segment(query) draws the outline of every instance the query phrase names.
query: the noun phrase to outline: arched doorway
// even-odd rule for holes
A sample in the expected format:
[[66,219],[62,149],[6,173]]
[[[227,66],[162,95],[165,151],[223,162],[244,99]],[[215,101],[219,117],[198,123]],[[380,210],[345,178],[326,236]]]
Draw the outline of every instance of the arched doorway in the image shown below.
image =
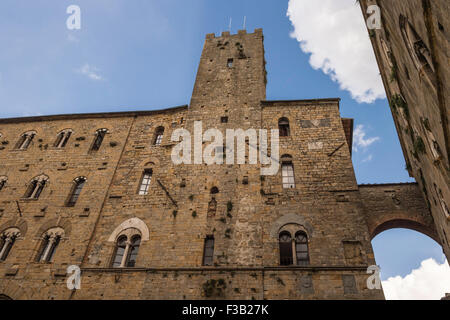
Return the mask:
[[13,300],[13,299],[6,295],[2,294],[0,294],[0,300]]

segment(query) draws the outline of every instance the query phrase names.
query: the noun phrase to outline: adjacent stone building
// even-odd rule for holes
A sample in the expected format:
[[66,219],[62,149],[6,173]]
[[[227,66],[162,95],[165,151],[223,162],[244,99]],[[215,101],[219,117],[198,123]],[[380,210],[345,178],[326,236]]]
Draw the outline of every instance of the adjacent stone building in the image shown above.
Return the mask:
[[449,161],[450,157],[449,132],[449,83],[450,79],[449,58],[450,47],[449,40],[450,2],[445,0],[410,0],[406,1],[386,0],[381,1],[369,0],[360,1],[365,20],[372,14],[367,13],[369,6],[376,5],[380,8],[381,22],[381,29],[368,30],[383,81],[409,173],[419,184],[421,190],[436,226],[437,238],[442,245],[446,257],[450,261],[450,189]]
[[[398,220],[439,240],[432,218],[416,184],[372,185],[357,186],[351,158],[353,120],[340,118],[339,99],[272,101],[265,100],[266,76],[262,29],[250,34],[240,30],[235,36],[225,32],[219,37],[209,33],[206,37],[190,105],[154,111],[62,115],[7,119],[0,119],[0,297],[18,299],[383,299],[382,290],[367,288],[368,266],[376,264],[370,240],[379,232],[395,226]],[[177,145],[171,138],[176,129],[184,128],[193,134],[196,121],[202,121],[202,131],[215,127],[225,133],[225,129],[279,129],[280,166],[277,175],[261,175],[262,163],[252,164],[248,161],[250,149],[261,148],[248,136],[244,164],[175,164],[170,156]],[[81,289],[71,291],[67,286],[67,268],[73,265],[81,267]],[[204,153],[211,142],[199,141]]]

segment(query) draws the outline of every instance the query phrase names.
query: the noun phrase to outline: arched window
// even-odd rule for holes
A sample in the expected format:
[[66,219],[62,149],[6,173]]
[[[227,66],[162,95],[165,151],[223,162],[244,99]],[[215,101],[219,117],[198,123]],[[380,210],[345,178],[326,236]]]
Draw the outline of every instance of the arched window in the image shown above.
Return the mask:
[[296,264],[301,266],[305,266],[309,264],[308,242],[306,233],[300,231],[296,233],[295,238],[295,248],[296,260]]
[[290,130],[289,121],[287,118],[283,117],[281,118],[280,118],[278,122],[279,132],[279,136],[281,137],[285,137],[290,135]]
[[420,75],[425,77],[429,82],[434,89],[436,88],[433,63],[431,55],[429,50],[423,41],[415,30],[410,22],[409,22],[407,17],[400,15],[399,18],[399,22],[400,28],[404,43],[408,50],[410,56],[412,60]]
[[16,228],[9,228],[4,231],[0,236],[0,261],[5,261],[7,258],[17,238],[20,237],[20,230]]
[[148,192],[152,178],[152,169],[145,169],[142,176],[140,185],[138,193],[140,195],[147,195],[148,193]]
[[58,133],[56,140],[54,144],[54,147],[59,148],[64,148],[66,145],[73,131],[70,129],[66,129]]
[[29,184],[26,192],[24,196],[24,198],[33,199],[38,199],[42,192],[45,186],[48,182],[48,177],[45,175],[41,175],[39,176],[34,178]]
[[28,131],[30,132],[23,133],[20,138],[17,144],[16,145],[16,149],[23,150],[27,149],[31,143],[36,134],[36,132],[34,131]]
[[86,177],[78,177],[74,179],[72,188],[68,199],[66,203],[66,205],[70,207],[75,205],[84,186],[86,182]]
[[206,266],[211,266],[213,265],[214,247],[214,237],[212,236],[207,236],[205,239],[204,246],[203,265]]
[[39,249],[38,255],[36,260],[39,262],[51,262],[53,259],[57,248],[60,242],[64,235],[64,231],[61,227],[56,227],[50,229],[42,235],[43,237],[40,250]]
[[141,236],[140,231],[134,228],[129,228],[120,233],[117,239],[112,261],[111,265],[113,268],[128,267],[135,267],[138,253],[141,241]]
[[105,136],[108,132],[108,130],[104,128],[100,129],[99,129],[96,131],[94,141],[91,148],[91,151],[97,151],[99,150],[101,146]]
[[281,158],[282,180],[283,188],[289,189],[291,188],[295,188],[295,182],[294,171],[292,161],[292,157],[289,155],[283,155]]
[[292,265],[293,263],[292,241],[292,239],[291,234],[287,231],[282,231],[279,236],[280,258],[280,265]]
[[160,145],[162,141],[164,133],[164,127],[162,126],[160,126],[156,128],[154,140],[154,145]]
[[127,267],[133,267],[136,265],[136,261],[140,245],[141,240],[141,236],[140,235],[136,235],[132,237],[129,247],[127,263]]
[[7,181],[7,177],[5,176],[0,176],[0,192],[5,186]]

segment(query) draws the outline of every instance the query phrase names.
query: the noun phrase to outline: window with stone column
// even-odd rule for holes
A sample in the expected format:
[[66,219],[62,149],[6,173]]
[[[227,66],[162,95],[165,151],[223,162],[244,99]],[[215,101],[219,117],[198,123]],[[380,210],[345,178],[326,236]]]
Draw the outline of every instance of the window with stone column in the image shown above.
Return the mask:
[[36,260],[39,262],[44,262],[48,263],[53,261],[56,251],[61,241],[64,237],[64,230],[59,227],[55,227],[46,231],[42,236],[41,245]]
[[279,234],[280,265],[292,265],[305,266],[309,265],[309,256],[308,239],[307,234],[300,225],[296,224],[287,224],[280,229]]
[[129,228],[121,232],[117,238],[111,265],[114,268],[135,267],[141,242],[141,232],[137,229],[133,228]]
[[21,234],[19,229],[17,228],[9,228],[7,229],[1,233],[0,238],[0,261],[5,261],[7,258],[17,238],[19,238]]
[[27,189],[25,193],[24,198],[29,199],[38,199],[45,187],[48,183],[48,177],[45,175],[41,175],[32,179],[28,185]]
[[34,131],[30,131],[23,133],[20,138],[16,145],[16,149],[23,150],[27,149],[36,135],[36,132]]
[[65,129],[58,133],[57,137],[54,144],[54,147],[59,148],[64,148],[73,132],[73,130],[71,129]]

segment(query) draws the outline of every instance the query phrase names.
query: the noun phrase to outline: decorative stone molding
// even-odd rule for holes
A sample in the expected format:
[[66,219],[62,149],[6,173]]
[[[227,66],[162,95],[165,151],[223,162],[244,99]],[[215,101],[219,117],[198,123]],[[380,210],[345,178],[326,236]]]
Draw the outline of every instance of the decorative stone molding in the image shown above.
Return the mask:
[[141,234],[142,240],[143,241],[148,241],[149,239],[149,231],[147,225],[140,219],[136,217],[134,217],[123,222],[113,231],[108,240],[110,242],[115,242],[117,239],[119,235],[123,234],[124,231],[131,228],[139,230]]
[[313,226],[302,217],[296,214],[290,213],[292,214],[288,214],[284,215],[275,221],[272,225],[270,229],[270,234],[272,238],[277,239],[278,239],[279,233],[283,226],[289,224],[297,224],[301,226],[305,229],[308,236],[308,239],[312,239],[311,238],[313,234]]

